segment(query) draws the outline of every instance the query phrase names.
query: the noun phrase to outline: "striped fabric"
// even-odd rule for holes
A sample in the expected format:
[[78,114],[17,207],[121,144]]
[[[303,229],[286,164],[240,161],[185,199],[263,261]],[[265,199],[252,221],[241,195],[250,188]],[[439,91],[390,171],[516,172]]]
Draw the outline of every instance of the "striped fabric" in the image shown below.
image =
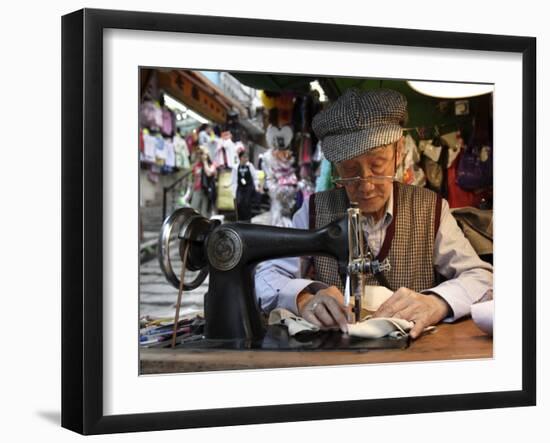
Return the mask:
[[[441,207],[441,198],[435,193],[425,188],[395,183],[394,192],[394,214],[392,224],[388,227],[385,240],[378,257],[381,261],[388,257],[392,267],[385,275],[392,291],[402,286],[418,292],[434,287],[439,281],[433,265],[434,260],[433,253],[435,237],[439,226]],[[336,189],[315,194],[310,201],[310,228],[322,226],[345,215],[349,202],[344,189]],[[336,261],[330,257],[313,257],[317,280],[336,286],[343,292],[345,283],[338,276]],[[366,285],[379,285],[378,281],[370,274],[366,279]]]

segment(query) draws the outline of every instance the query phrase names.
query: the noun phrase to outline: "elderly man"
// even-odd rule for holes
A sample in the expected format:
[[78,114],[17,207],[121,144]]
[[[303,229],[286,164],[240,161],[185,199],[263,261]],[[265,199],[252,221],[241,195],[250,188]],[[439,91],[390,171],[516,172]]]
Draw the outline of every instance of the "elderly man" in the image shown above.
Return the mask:
[[[368,252],[381,261],[387,258],[392,266],[382,277],[366,276],[366,284],[374,286],[384,284],[393,292],[373,315],[381,317],[398,317],[414,322],[410,337],[417,338],[425,327],[444,321],[452,322],[470,313],[470,306],[492,291],[492,266],[479,258],[451,215],[448,203],[435,193],[427,189],[398,183],[393,180],[403,147],[403,127],[407,114],[405,97],[396,91],[378,90],[363,92],[349,90],[333,104],[314,118],[313,129],[321,140],[325,157],[335,165],[344,186],[340,188],[314,194],[293,217],[293,227],[304,229],[320,227],[343,216],[351,201],[357,203],[366,220],[364,228]],[[343,286],[338,274],[336,261],[329,257],[314,257],[315,281],[300,276],[300,258],[271,260],[258,265],[255,278],[256,294],[262,308],[267,311],[281,306],[324,329],[338,328],[346,333],[349,313],[343,302]]]

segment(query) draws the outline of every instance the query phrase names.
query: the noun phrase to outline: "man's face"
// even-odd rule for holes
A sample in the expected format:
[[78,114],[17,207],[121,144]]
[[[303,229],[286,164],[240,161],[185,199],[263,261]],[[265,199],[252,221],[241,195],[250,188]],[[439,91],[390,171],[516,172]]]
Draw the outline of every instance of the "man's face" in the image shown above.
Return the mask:
[[[347,178],[356,177],[367,178],[373,176],[394,176],[396,165],[400,162],[401,140],[392,144],[375,148],[360,156],[347,160],[341,162],[336,165],[338,172],[341,178]],[[349,200],[353,202],[357,202],[362,212],[367,215],[372,215],[376,218],[382,215],[390,196],[393,184],[392,180],[380,180],[374,183],[370,181],[355,182],[347,185],[345,187]]]

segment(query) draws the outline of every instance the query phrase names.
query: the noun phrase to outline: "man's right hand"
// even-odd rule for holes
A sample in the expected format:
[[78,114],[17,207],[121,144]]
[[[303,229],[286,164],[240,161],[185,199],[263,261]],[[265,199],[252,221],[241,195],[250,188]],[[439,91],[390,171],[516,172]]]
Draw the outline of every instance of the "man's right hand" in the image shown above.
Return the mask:
[[301,317],[324,330],[329,329],[339,329],[344,333],[348,333],[348,319],[351,313],[350,308],[346,308],[343,303],[344,298],[340,290],[336,286],[331,286],[317,292],[315,295],[305,292],[299,294],[297,302],[299,313]]

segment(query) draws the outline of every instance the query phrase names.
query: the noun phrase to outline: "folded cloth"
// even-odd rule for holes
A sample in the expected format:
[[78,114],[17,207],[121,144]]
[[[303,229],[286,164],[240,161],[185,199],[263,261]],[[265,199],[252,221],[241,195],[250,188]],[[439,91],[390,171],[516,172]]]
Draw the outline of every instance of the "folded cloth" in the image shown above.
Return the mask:
[[268,320],[268,325],[282,325],[287,327],[289,335],[292,336],[304,331],[315,332],[319,330],[319,327],[283,308],[278,308],[271,311]]
[[348,325],[348,331],[349,335],[364,338],[379,338],[388,336],[396,338],[404,336],[413,328],[414,324],[413,322],[397,318],[378,318],[368,317],[363,321]]
[[364,296],[363,301],[365,308],[369,311],[374,311],[378,310],[381,305],[385,302],[392,296],[394,292],[387,288],[383,286],[376,286],[366,285],[364,289]]
[[[375,318],[370,316],[360,322],[352,324],[348,324],[348,332],[350,336],[372,339],[385,337],[387,336],[397,338],[404,336],[413,328],[414,322],[409,321],[397,318]],[[283,308],[278,308],[271,311],[268,320],[268,325],[282,325],[287,327],[289,335],[292,336],[302,332],[316,332],[320,330],[319,327]],[[432,331],[436,327],[427,327],[424,332]]]

